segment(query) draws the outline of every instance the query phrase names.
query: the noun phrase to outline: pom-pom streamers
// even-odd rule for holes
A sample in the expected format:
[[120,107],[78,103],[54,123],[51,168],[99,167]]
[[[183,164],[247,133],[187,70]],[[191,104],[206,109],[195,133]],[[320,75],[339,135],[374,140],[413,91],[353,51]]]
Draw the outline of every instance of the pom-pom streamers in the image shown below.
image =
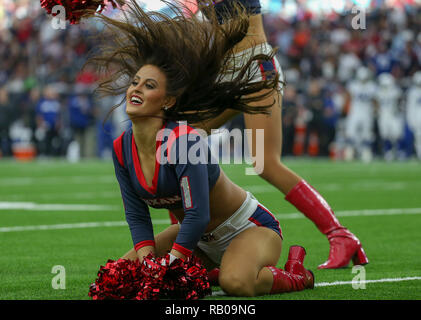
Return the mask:
[[137,295],[141,280],[141,275],[140,271],[141,267],[140,262],[123,259],[119,259],[116,261],[108,260],[105,266],[101,266],[98,273],[98,277],[94,284],[91,285],[89,295],[93,300],[120,299],[133,299]]
[[185,260],[177,259],[170,265],[168,254],[163,257],[155,257],[151,254],[144,258],[142,264],[128,260],[120,259],[116,261],[108,260],[107,264],[101,267],[98,273],[98,277],[94,284],[90,286],[89,295],[93,300],[116,299],[126,299],[147,300],[170,299],[197,300],[211,294],[211,290],[207,272],[198,258],[194,256]]
[[211,290],[206,270],[202,265],[199,259],[193,256],[185,261],[177,259],[169,266],[169,255],[159,258],[155,258],[149,254],[144,260],[141,270],[143,277],[143,286],[139,291],[136,299],[142,300],[159,299],[175,299],[194,300],[199,299],[211,294]]
[[60,0],[40,0],[41,6],[43,8],[46,10],[48,14],[52,14],[53,8],[58,5],[63,7],[65,9],[66,19],[70,21],[71,24],[75,24],[79,23],[81,18],[88,15],[92,12],[102,12],[107,4],[107,3],[111,3],[114,9],[119,5],[123,5],[125,1],[123,0]]

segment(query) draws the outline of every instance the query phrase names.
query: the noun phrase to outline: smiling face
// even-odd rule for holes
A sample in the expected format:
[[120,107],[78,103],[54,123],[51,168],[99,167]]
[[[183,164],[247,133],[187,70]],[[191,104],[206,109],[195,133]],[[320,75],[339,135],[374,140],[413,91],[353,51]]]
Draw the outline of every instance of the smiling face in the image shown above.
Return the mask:
[[171,107],[175,102],[175,98],[167,96],[166,86],[167,84],[167,80],[165,74],[157,67],[153,65],[145,65],[139,69],[139,70],[133,79],[131,84],[126,93],[126,112],[131,119],[141,116],[163,116],[163,110],[164,106]]

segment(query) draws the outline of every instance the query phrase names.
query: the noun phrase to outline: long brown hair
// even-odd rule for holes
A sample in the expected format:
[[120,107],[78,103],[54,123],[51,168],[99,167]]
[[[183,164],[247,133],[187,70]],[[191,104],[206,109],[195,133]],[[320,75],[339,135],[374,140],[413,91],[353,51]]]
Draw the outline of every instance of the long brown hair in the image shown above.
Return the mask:
[[[146,12],[135,2],[128,3],[123,12],[123,19],[113,19],[101,14],[99,17],[106,27],[101,41],[92,54],[88,62],[95,65],[103,76],[98,88],[99,91],[107,95],[120,95],[126,92],[134,76],[143,65],[150,64],[157,66],[167,77],[167,95],[176,97],[176,104],[164,112],[165,118],[172,121],[183,120],[194,123],[214,118],[228,108],[248,113],[269,113],[269,108],[274,104],[251,107],[250,103],[262,100],[278,89],[279,75],[272,76],[263,81],[251,81],[255,75],[251,66],[253,62],[258,60],[271,61],[275,53],[250,55],[244,57],[246,62],[236,66],[233,47],[243,39],[247,32],[249,24],[247,15],[240,5],[236,6],[235,17],[230,17],[230,23],[221,26],[212,14],[207,22],[202,21],[192,13],[186,15],[188,8],[174,5],[165,1],[170,14],[154,11]],[[125,99],[113,109],[124,103]],[[234,77],[232,72],[237,72]],[[232,75],[227,79],[226,75]]]

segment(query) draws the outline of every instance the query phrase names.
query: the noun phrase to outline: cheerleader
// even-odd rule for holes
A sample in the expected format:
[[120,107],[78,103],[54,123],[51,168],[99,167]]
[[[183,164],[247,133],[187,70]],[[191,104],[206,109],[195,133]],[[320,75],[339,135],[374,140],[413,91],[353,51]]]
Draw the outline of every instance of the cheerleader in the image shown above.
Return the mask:
[[[276,267],[282,248],[282,233],[278,222],[272,214],[249,193],[229,180],[211,155],[205,141],[196,129],[188,124],[218,117],[227,108],[247,113],[265,113],[272,103],[253,105],[252,103],[264,99],[277,90],[278,76],[268,81],[252,81],[248,76],[227,81],[218,80],[218,74],[227,74],[227,59],[231,59],[233,46],[241,40],[248,26],[247,15],[238,14],[227,29],[216,23],[204,26],[197,18],[187,19],[183,17],[181,10],[168,5],[175,17],[171,18],[164,14],[145,12],[135,2],[127,6],[124,20],[116,20],[100,16],[108,28],[103,43],[90,61],[107,73],[112,65],[115,71],[101,81],[99,89],[105,93],[117,95],[124,91],[126,111],[133,126],[114,141],[113,158],[116,176],[119,183],[126,216],[134,246],[123,258],[143,261],[149,254],[161,255],[170,250],[171,263],[177,259],[185,259],[193,254],[205,257],[207,262],[220,267],[219,284],[228,294],[238,296],[252,296],[301,290],[314,287],[314,275],[302,265],[306,251],[300,246],[292,246],[284,270]],[[155,237],[149,207],[170,209],[180,222]],[[250,63],[257,58],[271,62],[272,55],[250,55]],[[249,63],[238,70],[248,75]]]
[[[260,81],[272,78],[276,73],[279,77],[278,90],[274,91],[264,99],[251,103],[252,106],[259,106],[271,104],[268,114],[244,113],[245,128],[252,130],[253,134],[249,142],[249,151],[259,159],[254,164],[263,163],[256,171],[261,177],[276,187],[285,195],[285,199],[293,205],[309,219],[314,223],[320,232],[327,236],[330,246],[329,256],[326,262],[318,266],[322,269],[344,268],[352,259],[355,264],[368,264],[368,259],[358,238],[340,223],[326,200],[305,180],[281,162],[282,138],[282,122],[281,115],[283,87],[283,76],[281,68],[275,56],[270,61],[253,61],[251,65],[255,78],[251,81]],[[199,0],[199,7],[209,21],[216,21],[225,27],[230,25],[230,18],[238,12],[237,3],[246,10],[249,15],[249,24],[246,36],[233,48],[234,56],[230,63],[236,65],[247,65],[250,55],[260,53],[265,55],[274,54],[272,47],[268,44],[264,30],[260,4],[259,0],[222,0],[210,2],[205,0]],[[209,133],[211,129],[216,129],[220,127],[239,112],[239,110],[228,109],[220,115],[211,119],[195,124],[195,126],[204,129]],[[256,154],[256,140],[255,132],[259,129],[264,129],[264,154]],[[239,72],[223,75],[227,81],[238,76]],[[253,97],[252,93],[246,97]],[[173,223],[177,220],[172,219]]]

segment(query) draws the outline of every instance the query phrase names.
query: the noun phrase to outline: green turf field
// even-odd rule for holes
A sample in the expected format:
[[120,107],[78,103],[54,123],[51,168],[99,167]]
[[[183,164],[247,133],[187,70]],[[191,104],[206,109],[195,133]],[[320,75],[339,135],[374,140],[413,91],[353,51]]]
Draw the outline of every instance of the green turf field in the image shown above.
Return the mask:
[[[89,285],[95,280],[98,269],[109,259],[116,259],[132,247],[128,228],[125,224],[120,192],[114,175],[111,161],[73,164],[62,162],[50,162],[18,163],[3,161],[0,166],[0,299],[88,299]],[[245,175],[245,166],[237,165],[222,166],[233,181],[250,191],[280,219],[284,237],[283,251],[278,267],[284,265],[290,244],[301,244],[307,251],[305,266],[315,272],[316,286],[314,290],[254,298],[259,299],[327,299],[421,299],[421,164],[416,162],[389,163],[375,162],[370,164],[356,163],[336,163],[325,160],[290,160],[285,163],[305,178],[322,194],[334,209],[340,221],[359,237],[370,260],[365,270],[354,273],[352,267],[338,270],[317,270],[317,265],[325,261],[328,255],[328,242],[312,223],[296,211],[294,207],[284,200],[281,193],[258,177]],[[54,266],[63,266],[66,274],[65,289],[53,289],[52,282],[56,274],[51,272]],[[169,225],[167,211],[152,210],[157,232]],[[352,285],[353,278],[364,279],[365,273],[366,284],[359,282],[359,288]],[[234,299],[226,296],[215,295],[207,299]],[[220,288],[214,287],[214,292],[221,293]]]

